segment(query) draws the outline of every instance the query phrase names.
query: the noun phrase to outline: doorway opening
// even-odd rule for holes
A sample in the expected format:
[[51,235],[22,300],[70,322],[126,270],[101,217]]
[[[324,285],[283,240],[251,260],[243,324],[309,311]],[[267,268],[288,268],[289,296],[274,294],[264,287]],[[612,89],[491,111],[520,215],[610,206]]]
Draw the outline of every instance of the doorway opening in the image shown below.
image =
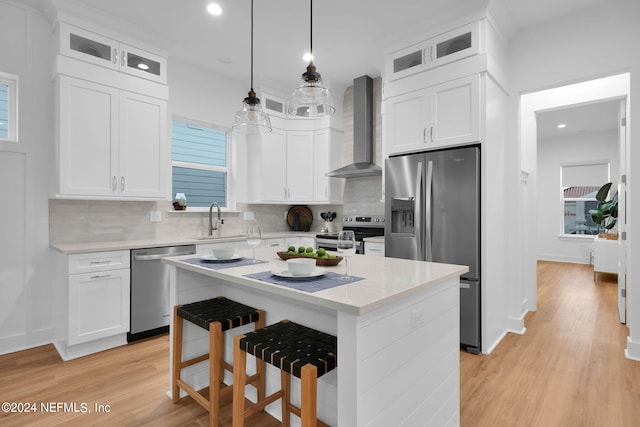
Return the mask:
[[[523,258],[525,303],[527,311],[535,311],[537,307],[537,289],[536,264],[539,257],[539,236],[542,231],[538,225],[538,213],[543,209],[555,209],[544,204],[538,185],[549,177],[538,163],[539,140],[538,133],[538,120],[543,121],[563,109],[568,111],[578,108],[614,107],[611,103],[617,104],[620,119],[628,117],[629,109],[630,77],[629,73],[625,73],[527,94],[521,96],[520,125],[520,133],[521,146],[520,155],[522,203],[520,207],[524,222],[535,225],[528,228],[523,239]],[[619,232],[624,232],[626,221],[626,212],[625,205],[628,140],[628,129],[624,122],[617,119],[615,123],[618,127],[617,152],[613,151],[585,157],[591,159],[590,163],[606,163],[608,173],[612,181],[616,181],[619,194]],[[587,241],[588,237],[565,236],[561,228],[561,183],[556,188],[556,226],[557,236],[554,243],[559,245],[578,242],[578,254],[590,253],[591,240]],[[626,318],[626,301],[624,297],[626,264],[626,247],[621,243],[619,255],[621,263],[621,271],[618,282],[619,291],[619,311],[621,322]],[[558,165],[557,173],[561,174],[561,167],[584,164],[577,152],[573,161],[568,157],[564,165]],[[573,261],[580,262],[579,254]]]

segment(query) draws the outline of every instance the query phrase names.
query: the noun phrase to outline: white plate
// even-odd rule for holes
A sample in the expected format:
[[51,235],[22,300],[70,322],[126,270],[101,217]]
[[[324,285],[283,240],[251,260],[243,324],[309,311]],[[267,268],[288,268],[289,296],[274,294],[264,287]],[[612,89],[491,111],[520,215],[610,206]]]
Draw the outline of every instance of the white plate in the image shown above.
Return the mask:
[[287,269],[283,270],[272,270],[272,274],[279,277],[290,279],[302,279],[318,277],[324,275],[326,272],[326,270],[318,268],[315,268],[310,274],[306,275],[294,275],[290,273]]
[[205,255],[200,257],[201,261],[206,262],[224,262],[236,260],[241,258],[241,255],[237,254],[233,254],[230,258],[217,258],[213,255],[209,255]]

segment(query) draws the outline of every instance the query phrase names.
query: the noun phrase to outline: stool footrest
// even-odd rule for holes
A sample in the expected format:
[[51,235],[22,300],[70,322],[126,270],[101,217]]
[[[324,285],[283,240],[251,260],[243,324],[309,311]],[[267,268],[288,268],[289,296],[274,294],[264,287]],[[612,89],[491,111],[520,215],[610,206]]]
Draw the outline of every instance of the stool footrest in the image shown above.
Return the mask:
[[183,368],[202,362],[209,359],[209,355],[208,353],[185,361],[182,361],[180,367]]
[[248,408],[244,410],[245,417],[251,416],[255,413],[262,411],[265,407],[279,399],[283,397],[283,392],[284,391],[280,390],[266,397],[262,400],[254,404]]

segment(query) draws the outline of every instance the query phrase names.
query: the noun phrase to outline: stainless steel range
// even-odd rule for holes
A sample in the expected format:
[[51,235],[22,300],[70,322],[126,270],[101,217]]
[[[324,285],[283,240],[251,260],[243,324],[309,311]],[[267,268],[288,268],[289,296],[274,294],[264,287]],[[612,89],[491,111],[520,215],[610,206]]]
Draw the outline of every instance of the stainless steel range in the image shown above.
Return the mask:
[[[349,216],[343,217],[342,224],[342,230],[350,230],[354,231],[356,242],[356,253],[360,254],[364,253],[364,248],[363,239],[367,237],[384,236],[385,220],[385,215],[363,215],[361,216]],[[332,233],[324,233],[316,235],[316,244],[317,248],[323,248],[332,251],[337,251],[337,246],[338,232]]]

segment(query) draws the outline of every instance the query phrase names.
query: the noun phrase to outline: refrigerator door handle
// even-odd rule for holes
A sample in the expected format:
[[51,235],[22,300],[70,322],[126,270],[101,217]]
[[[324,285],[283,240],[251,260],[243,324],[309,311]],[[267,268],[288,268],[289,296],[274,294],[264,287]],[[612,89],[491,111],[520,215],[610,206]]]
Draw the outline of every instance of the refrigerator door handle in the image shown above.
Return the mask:
[[433,161],[429,160],[427,164],[426,191],[424,207],[425,205],[425,244],[426,258],[423,258],[427,261],[432,261],[433,257],[432,250],[432,239],[431,220],[432,212],[431,199],[433,175]]
[[416,198],[411,196],[409,197],[393,197],[392,200],[401,201],[414,201],[415,199]]
[[415,190],[416,191],[414,216],[414,227],[418,252],[418,259],[422,261],[427,260],[425,259],[424,246],[422,239],[423,234],[422,227],[422,208],[421,210],[422,202],[422,178],[423,162],[418,162]]

